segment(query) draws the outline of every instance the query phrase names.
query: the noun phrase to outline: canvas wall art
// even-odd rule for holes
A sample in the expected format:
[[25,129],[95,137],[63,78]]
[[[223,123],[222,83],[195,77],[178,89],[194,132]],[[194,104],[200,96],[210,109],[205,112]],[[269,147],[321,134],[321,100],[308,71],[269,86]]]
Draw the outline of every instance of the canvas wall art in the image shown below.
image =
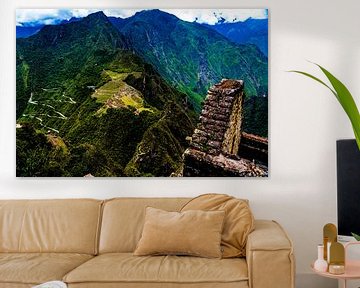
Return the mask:
[[18,9],[16,13],[16,176],[21,177],[226,177],[268,177],[268,11],[264,9],[150,9]]

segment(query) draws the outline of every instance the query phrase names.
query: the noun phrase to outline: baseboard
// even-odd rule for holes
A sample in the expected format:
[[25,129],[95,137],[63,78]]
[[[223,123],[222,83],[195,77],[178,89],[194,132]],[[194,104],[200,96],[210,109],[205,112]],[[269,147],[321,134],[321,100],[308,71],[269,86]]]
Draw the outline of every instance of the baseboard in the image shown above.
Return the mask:
[[296,277],[296,288],[338,288],[338,281],[336,280],[323,277],[317,275],[312,273],[305,273],[301,274],[297,274]]

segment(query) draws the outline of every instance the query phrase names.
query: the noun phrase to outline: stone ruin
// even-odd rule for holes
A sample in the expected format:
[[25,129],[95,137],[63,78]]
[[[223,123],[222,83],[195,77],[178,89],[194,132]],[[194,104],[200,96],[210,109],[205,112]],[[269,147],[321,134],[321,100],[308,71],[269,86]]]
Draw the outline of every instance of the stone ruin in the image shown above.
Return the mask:
[[220,83],[216,84],[209,89],[199,120],[199,122],[191,138],[190,146],[183,154],[184,161],[183,176],[235,176],[264,177],[268,176],[268,170],[267,166],[268,158],[268,143],[267,139],[259,136],[246,133],[242,131],[243,121],[244,86],[243,81],[239,80],[223,79]]

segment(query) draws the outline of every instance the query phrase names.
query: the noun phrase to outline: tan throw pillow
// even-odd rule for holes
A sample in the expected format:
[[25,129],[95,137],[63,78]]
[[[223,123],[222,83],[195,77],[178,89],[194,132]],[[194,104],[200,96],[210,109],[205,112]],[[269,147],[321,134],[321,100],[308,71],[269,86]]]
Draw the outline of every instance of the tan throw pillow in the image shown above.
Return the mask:
[[240,200],[228,195],[220,194],[203,194],[191,200],[182,207],[181,211],[196,210],[200,210],[215,211],[220,210],[225,211],[226,215],[225,216],[224,226],[222,234],[221,246],[223,251],[222,256],[223,258],[242,257],[246,255],[246,243],[248,234],[254,230],[254,218],[248,204],[248,200]]
[[151,255],[189,255],[210,258],[221,258],[221,235],[225,213],[224,211],[200,211],[170,212],[150,207],[146,208],[145,220],[141,237],[133,254],[138,256]]

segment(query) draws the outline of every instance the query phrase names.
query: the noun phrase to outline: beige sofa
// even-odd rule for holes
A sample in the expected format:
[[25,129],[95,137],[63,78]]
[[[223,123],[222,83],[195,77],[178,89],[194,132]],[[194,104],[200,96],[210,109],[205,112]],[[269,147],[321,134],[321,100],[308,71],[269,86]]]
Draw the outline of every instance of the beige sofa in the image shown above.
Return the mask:
[[69,287],[78,288],[106,287],[133,288],[188,288],[240,288],[244,287],[259,288],[294,288],[294,258],[291,242],[282,228],[275,222],[267,220],[256,220],[255,230],[248,237],[246,258],[220,259],[211,259],[183,256],[149,256],[141,257],[132,255],[137,243],[141,236],[145,207],[150,206],[171,211],[179,210],[189,199],[183,198],[117,198],[104,201],[90,199],[44,200],[0,200],[0,288],[9,287],[28,287],[51,280],[61,280],[67,283]]

